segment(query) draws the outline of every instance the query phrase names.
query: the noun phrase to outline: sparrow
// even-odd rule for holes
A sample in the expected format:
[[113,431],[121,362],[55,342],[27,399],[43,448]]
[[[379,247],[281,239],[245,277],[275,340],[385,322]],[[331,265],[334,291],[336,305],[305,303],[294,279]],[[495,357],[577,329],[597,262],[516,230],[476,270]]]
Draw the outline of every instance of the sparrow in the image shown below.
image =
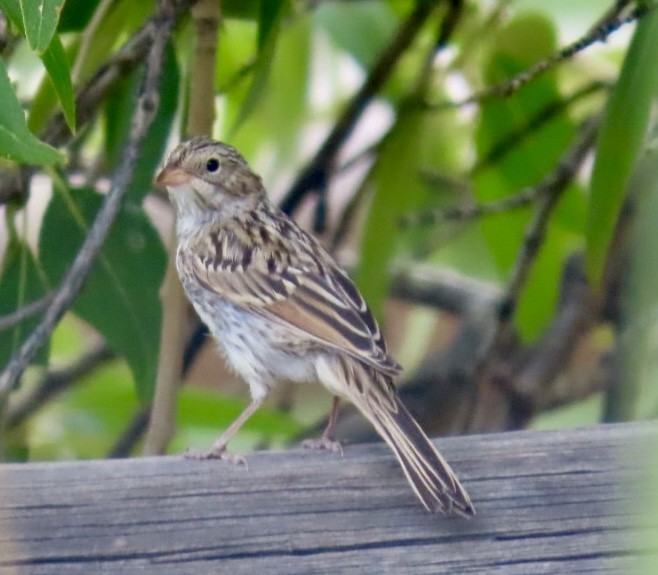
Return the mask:
[[218,343],[226,362],[249,385],[251,402],[202,457],[241,460],[225,451],[229,441],[279,382],[320,383],[335,396],[326,432],[312,446],[334,450],[340,449],[334,435],[340,397],[346,398],[359,409],[394,452],[408,481],[423,506],[429,511],[472,516],[475,509],[455,474],[402,403],[392,382],[402,369],[389,353],[381,330],[358,289],[316,238],[306,232],[269,200],[261,179],[234,147],[201,136],[181,143],[169,156],[155,182],[166,189],[176,212],[177,247],[176,266],[186,295]]

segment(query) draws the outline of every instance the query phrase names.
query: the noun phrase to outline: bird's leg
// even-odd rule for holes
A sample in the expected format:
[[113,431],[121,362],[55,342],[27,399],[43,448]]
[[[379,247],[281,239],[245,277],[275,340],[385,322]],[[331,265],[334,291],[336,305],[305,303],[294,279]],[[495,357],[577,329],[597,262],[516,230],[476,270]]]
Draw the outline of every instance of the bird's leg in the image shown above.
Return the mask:
[[334,396],[332,408],[327,425],[321,437],[317,439],[308,439],[302,442],[302,446],[306,448],[315,449],[322,449],[340,453],[342,457],[343,452],[341,443],[335,439],[336,424],[338,419],[340,399],[338,396]]
[[338,396],[334,396],[333,399],[332,408],[328,422],[322,436],[323,439],[332,442],[336,442],[335,438],[336,426],[338,418],[339,413],[340,399]]
[[239,463],[246,464],[246,460],[243,456],[229,453],[226,449],[228,443],[244,424],[262,404],[265,399],[264,397],[259,399],[254,399],[220,436],[214,443],[211,449],[207,451],[197,452],[188,450],[186,457],[193,459],[220,459],[229,461],[233,463]]

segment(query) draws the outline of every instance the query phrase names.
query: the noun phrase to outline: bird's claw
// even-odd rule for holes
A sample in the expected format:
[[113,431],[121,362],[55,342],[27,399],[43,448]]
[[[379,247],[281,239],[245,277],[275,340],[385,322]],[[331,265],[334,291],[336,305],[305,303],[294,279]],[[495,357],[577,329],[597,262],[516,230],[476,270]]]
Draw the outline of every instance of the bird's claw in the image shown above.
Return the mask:
[[307,449],[320,450],[324,450],[340,454],[343,458],[343,448],[340,442],[323,436],[323,437],[311,439],[307,439],[302,442],[302,447]]
[[225,448],[213,448],[209,450],[198,450],[188,449],[185,453],[185,458],[195,460],[207,460],[216,459],[226,461],[233,464],[244,465],[247,467],[247,461],[245,457],[241,455],[228,452]]

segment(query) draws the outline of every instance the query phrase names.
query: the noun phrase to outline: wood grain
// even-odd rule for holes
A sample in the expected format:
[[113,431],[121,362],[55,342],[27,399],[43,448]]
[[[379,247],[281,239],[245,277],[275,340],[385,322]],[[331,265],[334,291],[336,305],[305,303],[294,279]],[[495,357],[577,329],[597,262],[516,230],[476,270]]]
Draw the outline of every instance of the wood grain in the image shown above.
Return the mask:
[[298,450],[251,454],[248,468],[215,461],[193,461],[175,457],[57,463],[9,464],[0,466],[0,574],[43,575],[110,573],[182,574],[229,573],[265,574],[328,573],[536,574],[551,573],[632,573],[633,564],[653,560],[658,566],[658,543],[650,537],[658,527],[658,517],[643,514],[645,488],[658,485],[658,463],[654,449],[658,444],[658,427],[654,424],[627,424],[551,432],[520,432],[439,440],[439,446],[470,492],[478,514],[473,521],[430,515],[420,507],[390,452],[382,445],[346,446],[344,456]]

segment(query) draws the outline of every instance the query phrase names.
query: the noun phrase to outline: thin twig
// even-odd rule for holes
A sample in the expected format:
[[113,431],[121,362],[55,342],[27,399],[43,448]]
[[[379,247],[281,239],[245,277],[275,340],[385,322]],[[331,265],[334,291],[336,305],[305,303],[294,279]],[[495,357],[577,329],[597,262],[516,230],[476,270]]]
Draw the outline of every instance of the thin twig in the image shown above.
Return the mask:
[[[357,163],[375,155],[384,142],[393,132],[401,117],[419,102],[423,102],[430,85],[431,74],[437,52],[445,47],[449,41],[463,13],[463,0],[450,0],[447,13],[440,23],[436,35],[436,40],[425,55],[413,88],[399,108],[395,122],[379,140],[337,168],[336,173],[348,170]],[[354,216],[361,201],[366,194],[373,163],[356,191],[349,200],[334,231],[334,235],[331,241],[332,250],[337,249],[348,231]]]
[[[143,61],[151,46],[154,30],[159,27],[162,20],[159,12],[144,23],[122,47],[116,54],[107,60],[85,84],[78,92],[76,96],[76,124],[79,129],[92,118],[115,83],[125,77]],[[69,139],[71,135],[62,113],[58,113],[48,125],[41,136],[42,140],[54,146],[60,146]],[[168,5],[174,21],[182,17],[198,0],[169,0]]]
[[113,459],[128,457],[132,452],[137,444],[143,436],[149,425],[151,410],[150,406],[141,406],[132,418],[123,432],[107,454],[107,457]]
[[175,7],[181,3],[174,0],[162,0],[155,20],[150,28],[151,39],[146,64],[146,71],[135,111],[133,115],[129,136],[121,163],[115,173],[111,187],[81,248],[62,282],[56,291],[51,304],[46,311],[42,321],[34,330],[23,344],[20,349],[11,359],[0,377],[0,405],[3,401],[21,377],[26,367],[49,337],[60,319],[69,308],[82,286],[119,210],[122,198],[131,181],[142,140],[156,113],[159,98],[158,87],[164,59],[166,45],[171,35],[177,14]]
[[[576,143],[566,154],[552,173],[537,186],[537,194],[539,201],[535,214],[526,231],[522,248],[515,263],[507,288],[507,294],[504,305],[509,313],[513,311],[538,252],[544,240],[550,217],[562,193],[573,180],[577,172],[594,144],[599,124],[599,118],[595,117],[586,122]],[[502,319],[509,319],[509,315],[504,314]]]
[[482,157],[478,158],[477,163],[470,169],[470,178],[478,172],[497,161],[511,151],[518,144],[569,108],[583,99],[599,92],[611,88],[611,82],[596,80],[578,89],[568,96],[559,100],[550,103],[541,109],[524,123],[503,136],[499,141],[495,142],[487,152]]
[[61,368],[51,370],[45,373],[35,387],[28,395],[15,404],[11,405],[6,414],[7,428],[16,427],[37,411],[54,396],[75,384],[81,379],[88,376],[104,364],[116,357],[113,351],[109,349],[105,343],[102,343],[84,353],[71,364]]
[[357,122],[367,105],[388,79],[394,67],[434,9],[430,2],[418,2],[412,13],[401,26],[390,44],[370,71],[364,83],[355,95],[313,158],[297,178],[281,203],[282,209],[289,214],[293,213],[309,191],[325,189],[336,162],[338,152],[353,130]]
[[[476,203],[459,206],[453,206],[433,211],[407,214],[401,217],[400,225],[404,227],[415,225],[426,225],[439,223],[445,221],[462,221],[507,212],[526,207],[533,203],[539,198],[552,197],[556,186],[562,186],[564,182],[560,179],[566,176],[573,177],[572,169],[578,169],[583,158],[580,154],[587,152],[591,146],[589,139],[594,128],[587,126],[583,137],[585,141],[576,146],[569,152],[574,154],[566,157],[549,177],[538,185],[526,187],[516,194],[511,196],[485,203]],[[551,210],[553,206],[546,206],[546,210]],[[528,239],[528,234],[526,234],[526,244]],[[522,277],[517,279],[522,282]]]
[[93,47],[100,26],[106,16],[110,11],[114,4],[114,0],[102,0],[97,6],[91,19],[83,31],[80,43],[80,47],[77,54],[76,59],[71,71],[71,78],[74,86],[78,84],[82,76],[83,68],[87,60],[90,51]]
[[39,314],[46,310],[52,301],[55,294],[51,292],[39,299],[26,304],[15,311],[0,318],[0,332],[4,331],[11,328],[29,318]]
[[[427,211],[405,214],[400,219],[401,228],[417,225],[432,225],[447,221],[463,221],[516,210],[530,205],[542,191],[541,187],[531,186],[522,190],[515,195],[485,203],[473,203]],[[602,89],[608,88],[610,84],[603,82],[592,82],[575,92],[565,99],[551,104],[543,109],[520,128],[512,132],[492,147],[488,154],[476,163],[470,172],[471,176],[487,164],[493,161],[510,149],[513,145],[570,105]],[[426,178],[432,178],[430,173]]]
[[560,284],[558,309],[541,337],[523,352],[523,361],[519,361],[509,382],[509,391],[534,411],[540,410],[548,395],[553,394],[553,387],[559,384],[556,379],[559,373],[565,370],[581,338],[600,317],[601,301],[587,281],[584,263],[584,254],[577,253],[570,256],[565,263]]
[[557,65],[571,58],[580,52],[599,42],[605,42],[609,36],[622,27],[639,19],[655,8],[658,4],[643,4],[636,7],[627,14],[622,14],[628,2],[624,1],[616,4],[615,8],[606,13],[603,19],[591,30],[585,35],[554,54],[534,64],[527,69],[500,83],[486,88],[460,100],[454,101],[444,101],[426,104],[429,109],[440,110],[462,107],[474,103],[481,103],[496,98],[507,98],[538,76],[548,71]]
[[433,44],[426,52],[412,88],[402,105],[402,112],[405,106],[411,103],[415,106],[416,102],[424,102],[431,84],[432,74],[437,53],[446,47],[463,13],[463,0],[448,0],[448,9],[445,15],[439,23],[435,36],[435,40]]
[[593,33],[596,29],[609,22],[619,17],[630,5],[635,3],[640,4],[645,0],[616,0],[600,18],[590,27],[589,33]]
[[459,21],[463,15],[464,8],[464,4],[463,0],[449,0],[449,6],[448,11],[440,26],[437,38],[435,52],[440,50],[446,47],[456,28]]
[[596,117],[587,121],[583,127],[577,141],[567,152],[558,164],[555,170],[537,185],[538,204],[534,215],[526,230],[524,241],[516,260],[505,290],[505,294],[500,303],[496,329],[489,345],[476,365],[476,373],[482,374],[504,338],[511,323],[521,293],[544,240],[550,218],[562,193],[573,180],[584,160],[594,144],[600,119]]
[[432,225],[447,221],[464,221],[511,211],[525,207],[533,203],[542,191],[537,187],[526,187],[516,194],[502,199],[484,203],[475,203],[449,207],[429,212],[410,213],[401,217],[400,222],[401,227],[408,227],[416,225]]

